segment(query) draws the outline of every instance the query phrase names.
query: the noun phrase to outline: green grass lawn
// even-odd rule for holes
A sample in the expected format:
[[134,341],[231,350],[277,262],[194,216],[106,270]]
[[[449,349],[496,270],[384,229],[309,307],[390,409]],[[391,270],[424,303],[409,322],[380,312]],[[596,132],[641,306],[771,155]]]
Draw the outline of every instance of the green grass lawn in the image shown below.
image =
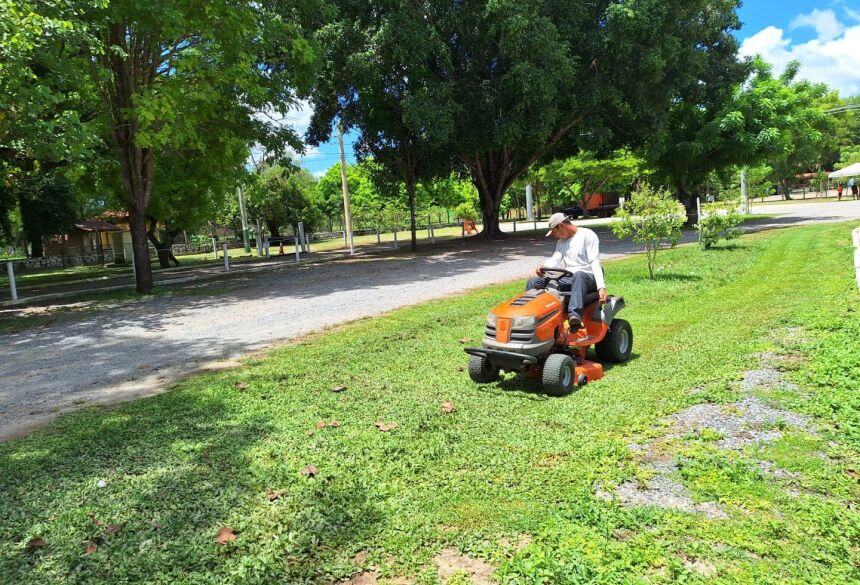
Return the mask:
[[[667,583],[841,583],[858,582],[860,433],[859,298],[852,272],[849,224],[785,229],[742,238],[737,244],[702,253],[692,246],[661,254],[658,281],[648,281],[642,256],[606,264],[611,293],[624,295],[636,337],[634,360],[609,369],[607,377],[564,398],[546,398],[533,383],[511,376],[483,388],[469,381],[463,343],[479,343],[487,309],[521,290],[521,283],[510,283],[352,323],[247,361],[240,369],[188,379],[163,395],[114,408],[92,408],[66,416],[31,437],[0,444],[0,581],[11,583],[338,583],[374,565],[381,580],[412,576],[421,585],[439,582],[432,559],[443,547],[454,547],[497,568],[494,579],[504,584]],[[753,354],[764,350],[794,354],[787,376],[801,385],[801,394],[774,393],[766,398],[814,417],[815,435],[788,432],[766,449],[732,453],[713,449],[707,432],[684,443],[678,454],[683,482],[698,500],[717,500],[729,517],[723,519],[646,507],[626,508],[595,496],[599,486],[641,475],[627,444],[660,428],[662,418],[698,402],[732,402],[740,373],[757,365]],[[762,473],[754,461],[763,456],[798,475],[789,485]],[[224,526],[234,529],[235,542],[215,544],[216,535]],[[387,433],[376,429],[376,421],[398,425]],[[714,568],[705,576],[691,559]],[[454,402],[455,412],[442,412],[444,401]],[[316,476],[302,475],[309,465],[316,466]],[[461,573],[448,583],[468,583]]]

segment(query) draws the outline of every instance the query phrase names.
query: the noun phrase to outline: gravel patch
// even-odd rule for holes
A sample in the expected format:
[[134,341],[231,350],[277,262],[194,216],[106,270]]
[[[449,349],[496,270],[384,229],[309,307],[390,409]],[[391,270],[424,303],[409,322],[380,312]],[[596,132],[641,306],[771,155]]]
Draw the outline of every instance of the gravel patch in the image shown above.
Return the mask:
[[729,517],[716,502],[695,502],[688,489],[672,477],[678,470],[677,463],[673,460],[661,462],[656,462],[643,466],[655,474],[643,484],[634,480],[627,481],[619,485],[612,491],[598,490],[597,496],[606,500],[617,500],[627,506],[651,506],[663,509],[702,514],[711,519],[721,519]]
[[[752,445],[771,442],[783,436],[783,429],[789,427],[809,432],[813,431],[807,419],[796,413],[772,407],[749,393],[757,389],[792,388],[783,381],[781,372],[765,365],[760,368],[745,372],[739,385],[744,397],[730,404],[696,404],[661,421],[666,430],[662,436],[642,442],[631,442],[628,447],[643,468],[655,474],[644,483],[631,480],[609,489],[599,487],[597,496],[609,500],[617,500],[627,506],[648,506],[700,514],[712,519],[728,518],[717,502],[695,502],[690,492],[675,479],[678,469],[669,441],[682,440],[687,436],[708,430],[720,436],[713,444],[720,449],[740,451]],[[761,461],[762,471],[777,479],[793,479],[799,476],[779,468],[771,462]],[[758,356],[764,364],[773,363],[777,356],[768,353]],[[698,393],[698,387],[690,393]]]

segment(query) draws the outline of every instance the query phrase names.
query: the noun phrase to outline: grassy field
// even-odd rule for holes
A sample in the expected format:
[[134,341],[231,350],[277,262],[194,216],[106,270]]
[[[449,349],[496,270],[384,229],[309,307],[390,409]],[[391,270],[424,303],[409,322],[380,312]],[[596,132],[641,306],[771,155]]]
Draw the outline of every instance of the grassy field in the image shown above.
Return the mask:
[[[648,281],[642,256],[606,264],[611,292],[625,296],[636,337],[634,360],[610,369],[606,378],[563,398],[546,398],[533,383],[512,376],[481,388],[465,374],[464,344],[480,343],[487,308],[520,291],[521,283],[511,283],[353,323],[250,360],[240,369],[188,379],[166,394],[115,408],[94,408],[70,415],[28,438],[0,445],[0,571],[3,583],[336,583],[372,569],[383,583],[439,583],[434,557],[448,546],[495,569],[493,580],[506,584],[786,583],[858,583],[860,432],[859,300],[852,272],[849,224],[788,229],[745,237],[737,244],[703,253],[690,246],[662,254],[658,281]],[[729,451],[715,447],[716,432],[708,429],[666,441],[664,446],[679,463],[678,478],[698,502],[718,502],[724,518],[644,506],[626,507],[596,495],[603,487],[631,480],[647,481],[647,472],[627,445],[665,433],[665,417],[700,402],[734,408],[742,372],[757,367],[756,351],[781,354],[784,372],[800,389],[759,391],[758,399],[803,413],[813,422],[807,433],[779,423],[780,438],[766,446]],[[780,477],[761,471],[762,458],[786,471]],[[468,570],[453,574],[448,584],[468,584]],[[234,541],[216,545],[219,532]],[[442,403],[453,402],[454,412],[443,412]],[[382,432],[376,422],[397,426]]]

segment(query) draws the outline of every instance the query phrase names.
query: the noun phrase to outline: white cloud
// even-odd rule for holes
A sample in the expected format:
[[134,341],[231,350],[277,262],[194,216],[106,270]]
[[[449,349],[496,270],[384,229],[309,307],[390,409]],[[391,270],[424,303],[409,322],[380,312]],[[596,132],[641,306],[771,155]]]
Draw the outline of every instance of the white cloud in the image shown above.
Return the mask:
[[792,21],[792,28],[799,26],[814,26],[819,37],[804,43],[794,43],[790,38],[786,38],[782,29],[770,26],[745,39],[741,45],[740,52],[742,56],[753,56],[757,54],[773,65],[776,73],[781,73],[788,62],[798,60],[801,64],[799,76],[810,81],[827,83],[830,87],[839,91],[842,96],[860,95],[860,58],[860,23],[847,27],[839,23],[832,11],[816,11],[809,14],[799,16]]
[[792,20],[789,28],[794,29],[809,26],[815,29],[819,39],[823,41],[829,41],[834,39],[840,35],[844,30],[843,26],[837,19],[836,15],[833,10],[822,10],[815,9],[809,14],[799,15]]
[[322,178],[327,172],[327,170],[318,170],[318,171],[311,172],[313,176],[318,179]]
[[299,100],[294,108],[289,111],[285,118],[286,122],[291,125],[298,134],[303,135],[309,126],[313,113],[313,109],[310,103],[304,100]]

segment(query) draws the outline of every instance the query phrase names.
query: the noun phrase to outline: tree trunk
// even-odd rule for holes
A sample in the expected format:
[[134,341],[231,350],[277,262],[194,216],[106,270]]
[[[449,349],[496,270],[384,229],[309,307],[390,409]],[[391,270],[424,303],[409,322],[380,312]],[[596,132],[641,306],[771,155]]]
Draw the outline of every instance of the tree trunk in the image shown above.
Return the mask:
[[39,235],[31,235],[28,237],[31,249],[31,257],[35,258],[39,258],[44,256],[44,250],[42,241],[42,237]]
[[152,269],[151,269],[144,213],[142,209],[136,208],[136,204],[130,203],[129,216],[136,281],[136,292],[143,294],[149,293],[153,287]]
[[697,187],[693,187],[692,192],[688,192],[685,186],[681,184],[677,184],[678,194],[678,198],[685,208],[687,216],[686,225],[692,225],[698,222],[698,216],[696,202]]
[[414,179],[407,179],[406,186],[408,197],[408,204],[410,215],[411,248],[412,252],[417,250],[417,233],[415,209],[415,198],[416,184]]
[[123,183],[126,191],[135,271],[137,292],[143,294],[150,292],[153,286],[152,270],[150,263],[146,222],[146,209],[151,195],[153,172],[153,153],[151,149],[138,147],[135,143],[137,125],[136,121],[124,118],[113,128],[112,135],[117,146],[121,165]]
[[177,237],[181,230],[173,229],[169,229],[165,230],[164,237],[160,242],[156,236],[157,221],[151,219],[151,226],[147,233],[148,239],[156,249],[158,256],[160,267],[164,269],[169,267],[172,261],[175,266],[179,266],[179,262],[172,252],[172,247]]
[[279,231],[279,224],[275,221],[265,221],[267,228],[270,233],[270,239],[277,240],[281,238]]
[[473,182],[478,191],[483,220],[483,230],[480,235],[485,239],[494,239],[504,237],[499,224],[499,213],[502,199],[509,186],[528,168],[514,169],[507,149],[479,153],[463,159],[471,171]]
[[478,185],[479,199],[481,208],[483,223],[483,230],[481,234],[484,239],[493,239],[500,238],[505,236],[500,227],[499,222],[500,208],[503,192],[498,194],[496,190],[484,190]]
[[782,183],[784,200],[792,200],[792,197],[790,195],[790,183],[788,179],[783,179]]

